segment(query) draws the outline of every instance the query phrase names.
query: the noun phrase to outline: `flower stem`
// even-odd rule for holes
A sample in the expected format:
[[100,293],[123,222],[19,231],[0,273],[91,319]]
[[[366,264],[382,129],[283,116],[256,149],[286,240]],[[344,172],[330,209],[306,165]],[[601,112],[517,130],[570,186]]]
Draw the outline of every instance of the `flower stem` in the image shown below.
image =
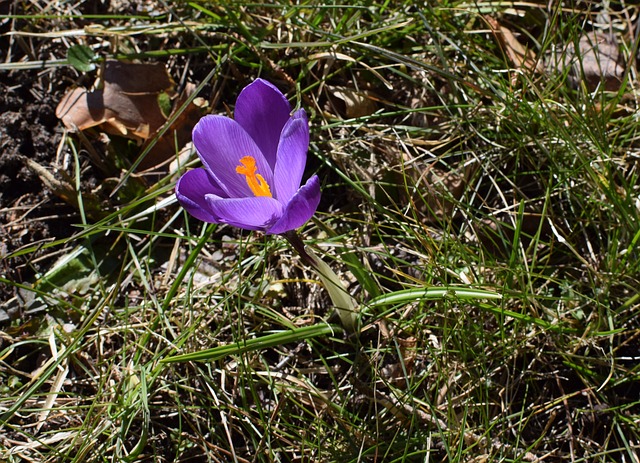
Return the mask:
[[295,231],[291,230],[284,233],[283,235],[305,263],[314,269],[318,274],[323,284],[327,290],[339,316],[342,324],[344,328],[352,332],[357,332],[358,328],[357,309],[356,301],[351,296],[346,289],[343,283],[335,272],[306,245]]

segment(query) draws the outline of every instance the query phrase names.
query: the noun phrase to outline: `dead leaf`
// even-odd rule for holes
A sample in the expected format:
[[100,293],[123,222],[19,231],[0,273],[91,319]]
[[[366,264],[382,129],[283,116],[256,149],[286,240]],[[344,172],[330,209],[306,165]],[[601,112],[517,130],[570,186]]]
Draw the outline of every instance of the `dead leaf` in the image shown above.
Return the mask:
[[429,166],[423,170],[413,169],[409,172],[414,181],[419,193],[414,196],[415,204],[423,214],[425,222],[438,222],[444,218],[453,216],[456,204],[462,197],[466,190],[468,181],[476,171],[475,165],[468,165],[462,168],[462,172],[454,170],[449,171]]
[[503,26],[494,18],[485,15],[485,20],[500,43],[511,63],[515,68],[535,72],[542,72],[544,69],[542,62],[538,60],[532,50],[528,49],[520,43],[511,30]]
[[56,114],[69,130],[83,130],[99,125],[105,132],[144,142],[167,121],[158,103],[158,96],[162,93],[172,93],[174,84],[163,63],[138,64],[115,61],[107,61],[103,68],[102,75],[97,79],[96,90],[90,91],[83,88],[76,88],[70,91],[63,97],[56,110]]
[[569,68],[569,80],[573,86],[579,86],[580,82],[584,82],[589,91],[595,91],[601,84],[606,91],[619,91],[625,66],[621,63],[618,43],[613,36],[593,31],[584,34],[576,45],[572,43],[560,49],[560,54],[553,55],[550,67],[562,73]]
[[[32,159],[26,158],[24,160],[29,169],[33,171],[40,179],[46,188],[50,190],[55,196],[63,200],[68,204],[77,208],[79,206],[77,193],[73,185],[72,181],[64,171],[55,169],[54,174]],[[101,206],[98,198],[91,194],[83,194],[83,208],[88,217],[93,218],[102,216],[105,212]]]
[[25,158],[25,161],[30,170],[34,172],[40,179],[46,188],[47,188],[56,196],[68,203],[75,206],[78,206],[77,198],[77,194],[70,180],[65,172],[58,172],[59,175],[55,175],[34,160],[29,158]]
[[[192,130],[202,115],[206,102],[200,98],[196,98],[179,114],[170,126],[157,141],[138,166],[139,171],[150,169],[158,170],[159,166],[163,166],[162,170],[163,172],[167,170],[168,161],[175,159],[177,152],[185,146],[191,139]],[[173,106],[173,111],[169,117],[169,121],[172,120],[174,115],[193,94],[196,89],[196,84],[188,83],[179,98],[177,98]],[[153,134],[142,148],[143,152],[147,145],[153,142],[156,134]],[[162,126],[155,133],[162,132],[166,127]]]
[[377,110],[377,105],[373,98],[366,93],[345,87],[339,87],[331,86],[327,88],[333,96],[341,100],[344,104],[344,113],[347,118],[356,118],[371,115]]

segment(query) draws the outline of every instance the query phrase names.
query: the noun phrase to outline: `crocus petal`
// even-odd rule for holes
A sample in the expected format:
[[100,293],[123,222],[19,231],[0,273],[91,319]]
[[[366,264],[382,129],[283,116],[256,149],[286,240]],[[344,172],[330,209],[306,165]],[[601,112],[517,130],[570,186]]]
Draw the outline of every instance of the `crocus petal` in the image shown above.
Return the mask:
[[250,230],[266,230],[281,217],[283,210],[282,205],[275,199],[269,197],[225,198],[221,198],[214,195],[207,195],[206,198],[213,215],[217,217],[219,222],[228,224],[237,227]]
[[208,173],[205,169],[200,168],[189,171],[182,176],[177,183],[175,188],[176,196],[180,204],[186,209],[189,214],[202,221],[212,223],[219,222],[218,218],[211,212],[210,208],[205,196],[211,193],[224,196],[224,192]]
[[289,120],[282,131],[278,147],[277,160],[274,172],[274,178],[275,196],[280,202],[285,203],[289,201],[296,193],[300,186],[306,162],[309,143],[309,130],[305,110],[301,109],[294,113],[293,117]]
[[286,204],[284,212],[280,218],[273,226],[266,230],[266,234],[279,234],[296,229],[302,226],[312,217],[316,210],[320,200],[320,182],[318,176],[314,175],[307,182],[303,187],[301,187],[288,204]]
[[253,139],[264,155],[273,171],[276,163],[276,155],[281,132],[290,117],[291,106],[285,96],[272,84],[262,79],[257,79],[243,89],[237,99],[233,117],[246,131]]
[[193,129],[193,142],[204,165],[220,186],[225,192],[228,197],[243,197],[254,196],[247,183],[245,176],[237,173],[236,169],[240,164],[240,159],[246,156],[251,156],[256,160],[257,171],[269,185],[272,185],[272,170],[259,148],[245,130],[235,121],[224,116],[210,115],[202,118]]

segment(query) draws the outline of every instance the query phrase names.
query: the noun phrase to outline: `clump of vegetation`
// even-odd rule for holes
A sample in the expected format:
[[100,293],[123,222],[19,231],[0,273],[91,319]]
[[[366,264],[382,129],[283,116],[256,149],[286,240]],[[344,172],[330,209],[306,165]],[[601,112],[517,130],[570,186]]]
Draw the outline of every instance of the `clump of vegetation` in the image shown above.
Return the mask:
[[[8,461],[337,461],[634,461],[638,459],[639,261],[636,247],[640,231],[637,160],[637,7],[621,2],[426,2],[272,3],[90,2],[13,3],[3,12],[0,120],[0,298],[0,459]],[[340,276],[359,308],[357,332],[343,330],[328,293],[283,237],[197,221],[181,208],[173,195],[177,178],[200,163],[189,140],[190,129],[205,114],[231,115],[239,92],[258,77],[272,83],[309,116],[311,142],[304,179],[317,175],[323,192],[316,215],[298,232]]]

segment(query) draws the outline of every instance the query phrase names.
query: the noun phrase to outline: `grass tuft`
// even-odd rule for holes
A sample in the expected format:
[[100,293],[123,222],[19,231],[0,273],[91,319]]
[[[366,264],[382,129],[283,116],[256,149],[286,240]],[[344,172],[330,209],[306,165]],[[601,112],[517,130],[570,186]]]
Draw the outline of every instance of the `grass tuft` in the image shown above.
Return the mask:
[[[423,5],[402,1],[381,3],[179,2],[123,3],[117,11],[105,11],[101,2],[36,4],[14,1],[3,16],[3,63],[0,67],[9,99],[37,104],[45,117],[31,119],[43,132],[4,155],[16,179],[1,178],[0,283],[0,461],[180,461],[334,461],[338,462],[483,461],[634,461],[638,460],[639,242],[637,84],[637,7],[623,2],[433,2]],[[360,333],[343,332],[326,290],[284,239],[196,221],[180,209],[171,193],[179,174],[199,163],[191,150],[175,145],[175,165],[141,173],[138,169],[169,127],[141,146],[95,128],[79,134],[62,132],[54,108],[71,85],[91,86],[98,71],[74,69],[65,57],[72,48],[88,52],[97,68],[107,60],[164,62],[178,93],[194,83],[194,91],[173,110],[171,121],[201,113],[231,114],[238,91],[258,76],[269,80],[309,114],[312,138],[307,171],[322,178],[322,200],[317,215],[299,232],[343,280],[360,307]],[[28,163],[24,146],[36,152]]]

